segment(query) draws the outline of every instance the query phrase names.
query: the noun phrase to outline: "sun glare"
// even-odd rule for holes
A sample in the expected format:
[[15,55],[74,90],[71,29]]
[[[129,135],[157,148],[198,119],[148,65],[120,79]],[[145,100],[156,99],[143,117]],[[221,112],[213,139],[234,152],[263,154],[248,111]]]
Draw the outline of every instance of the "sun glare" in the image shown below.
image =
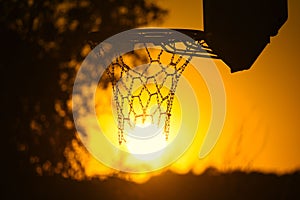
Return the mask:
[[[131,115],[130,122],[124,125],[124,134],[126,142],[123,144],[119,145],[117,138],[118,126],[117,118],[118,118],[114,105],[112,89],[110,88],[106,89],[106,90],[99,88],[96,97],[96,111],[98,118],[98,123],[107,139],[117,148],[128,152],[138,159],[143,160],[151,160],[162,155],[165,147],[175,138],[179,130],[181,119],[181,107],[178,98],[174,96],[170,132],[167,138],[165,131],[165,116],[156,114],[150,117],[149,113],[154,112],[157,108],[156,103],[156,99],[152,98],[149,103],[148,112],[148,116],[144,117],[139,117],[135,120]],[[142,112],[139,102],[136,102],[132,105],[138,113]],[[138,87],[133,93],[133,95],[138,94],[142,88]],[[142,103],[148,101],[148,97],[142,96],[141,101]],[[154,84],[146,85],[150,90],[154,88]],[[162,104],[161,112],[165,112],[166,106]],[[124,110],[128,111],[130,105],[124,105]],[[160,90],[165,91],[169,89],[164,87]],[[104,96],[107,98],[100,98]]]
[[136,127],[129,131],[128,130],[128,134],[126,138],[126,145],[128,149],[129,152],[135,157],[142,160],[152,160],[156,158],[162,154],[163,150],[166,146],[167,145],[167,141],[163,132],[163,127],[159,127],[156,125],[150,123],[148,124],[140,125],[136,125]]

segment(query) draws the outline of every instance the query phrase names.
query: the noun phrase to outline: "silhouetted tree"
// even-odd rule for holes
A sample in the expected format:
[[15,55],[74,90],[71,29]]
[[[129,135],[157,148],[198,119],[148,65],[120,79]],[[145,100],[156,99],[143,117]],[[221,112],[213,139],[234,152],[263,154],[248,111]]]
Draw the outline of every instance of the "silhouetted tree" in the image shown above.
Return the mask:
[[4,125],[3,133],[4,139],[5,159],[10,170],[21,173],[32,171],[29,163],[49,161],[53,164],[64,160],[63,151],[66,146],[74,136],[75,131],[72,124],[72,114],[66,107],[71,94],[72,86],[76,71],[74,63],[80,63],[87,54],[82,52],[86,44],[87,33],[99,30],[103,39],[120,31],[145,25],[150,22],[159,22],[167,12],[155,4],[145,0],[82,0],[78,1],[60,0],[42,0],[8,1],[0,0],[0,23],[1,45],[0,58],[1,82],[1,120]]

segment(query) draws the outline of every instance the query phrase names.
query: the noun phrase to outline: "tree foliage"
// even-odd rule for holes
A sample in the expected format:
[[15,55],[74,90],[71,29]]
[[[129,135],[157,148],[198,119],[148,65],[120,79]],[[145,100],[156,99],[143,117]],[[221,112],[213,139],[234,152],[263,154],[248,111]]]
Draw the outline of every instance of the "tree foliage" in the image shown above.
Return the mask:
[[1,104],[4,111],[2,115],[6,143],[4,148],[9,149],[6,159],[13,166],[17,166],[18,170],[25,170],[29,167],[28,163],[44,163],[48,161],[53,164],[64,160],[64,149],[74,136],[75,131],[72,119],[72,114],[68,107],[74,79],[78,65],[88,53],[86,39],[89,32],[99,31],[102,39],[121,31],[145,25],[150,22],[159,22],[167,12],[155,4],[145,0],[79,0],[75,1],[67,0],[28,0],[20,1],[14,0],[10,1],[0,0],[0,31],[2,40],[0,68],[3,77],[1,81],[2,93]]

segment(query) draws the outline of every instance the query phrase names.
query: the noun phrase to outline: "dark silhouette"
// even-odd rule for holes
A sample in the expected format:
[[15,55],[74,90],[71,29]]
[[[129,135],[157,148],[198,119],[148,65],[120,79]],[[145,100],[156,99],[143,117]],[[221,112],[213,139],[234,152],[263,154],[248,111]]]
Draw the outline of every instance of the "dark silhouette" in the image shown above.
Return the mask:
[[[195,40],[200,42],[205,41],[206,45],[203,45],[204,49],[208,52],[210,57],[221,59],[231,70],[233,72],[249,69],[268,43],[270,43],[270,37],[276,36],[279,30],[287,20],[288,16],[288,9],[287,0],[262,0],[250,1],[230,0],[226,1],[220,0],[203,0],[204,30],[180,29],[174,29],[189,36]],[[97,34],[102,35],[101,30],[91,39],[97,43],[101,42],[102,37],[97,37]],[[147,34],[146,30],[143,31]]]
[[230,173],[221,173],[213,169],[209,169],[201,175],[197,176],[191,174],[183,175],[178,175],[168,172],[161,176],[152,178],[150,181],[142,185],[118,179],[119,178],[110,178],[108,181],[92,180],[78,182],[56,176],[48,177],[22,177],[20,184],[21,186],[18,192],[13,195],[19,197],[27,197],[31,199],[141,199],[145,200],[158,199],[165,199],[169,200],[180,199],[201,199],[205,200],[234,199],[247,199],[251,200],[255,199],[259,200],[272,199],[300,199],[300,193],[299,189],[300,179],[300,173],[287,174],[280,176],[272,174],[265,174],[253,172],[247,173],[237,171]]
[[232,72],[244,70],[250,68],[265,47],[270,41],[270,36],[275,36],[280,28],[286,21],[288,16],[287,5],[287,0],[259,0],[253,1],[228,0],[224,1],[220,0],[204,0],[203,3],[205,40],[209,46],[230,68]]
[[[0,0],[0,24],[1,46],[0,50],[1,90],[1,109],[2,141],[1,149],[2,153],[2,172],[5,179],[1,181],[5,191],[4,196],[16,194],[24,185],[16,185],[26,175],[30,180],[37,175],[36,169],[46,163],[52,166],[62,163],[65,170],[69,167],[65,162],[64,150],[75,136],[75,131],[71,112],[67,105],[70,98],[76,71],[76,64],[81,63],[85,56],[81,51],[87,44],[86,40],[89,32],[101,30],[103,39],[112,34],[125,30],[145,25],[150,22],[159,22],[167,12],[155,4],[142,0],[94,0],[74,1],[62,0],[8,1]],[[54,175],[53,169],[42,173],[45,175]]]

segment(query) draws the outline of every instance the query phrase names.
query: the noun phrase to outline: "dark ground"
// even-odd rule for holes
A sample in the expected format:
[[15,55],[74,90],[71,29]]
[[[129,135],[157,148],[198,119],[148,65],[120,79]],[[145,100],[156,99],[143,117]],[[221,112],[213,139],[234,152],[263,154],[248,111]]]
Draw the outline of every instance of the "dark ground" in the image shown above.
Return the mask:
[[104,181],[97,180],[77,181],[69,179],[65,179],[59,176],[32,176],[20,175],[16,182],[11,182],[8,189],[5,190],[5,198],[0,199],[156,199],[154,200],[163,199],[300,199],[300,172],[279,176],[272,174],[234,172],[225,174],[219,173],[211,168],[201,175],[197,176],[191,174],[185,175],[178,175],[168,172],[160,176],[152,178],[151,180],[143,184],[138,184],[121,180],[117,178],[110,178]]

